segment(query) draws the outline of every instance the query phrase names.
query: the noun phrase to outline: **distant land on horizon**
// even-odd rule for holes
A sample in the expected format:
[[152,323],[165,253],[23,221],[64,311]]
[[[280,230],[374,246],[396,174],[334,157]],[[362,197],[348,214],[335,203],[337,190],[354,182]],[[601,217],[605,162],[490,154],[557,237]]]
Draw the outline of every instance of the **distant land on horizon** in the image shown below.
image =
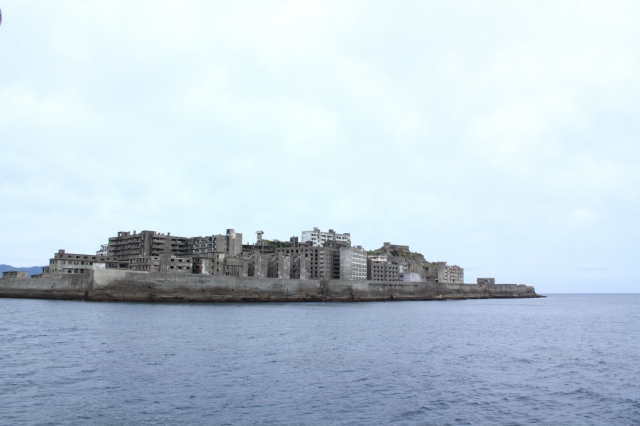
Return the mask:
[[28,276],[30,277],[35,274],[39,274],[42,273],[42,266],[22,267],[14,267],[10,265],[2,264],[0,264],[0,273],[7,271],[26,271],[28,272]]

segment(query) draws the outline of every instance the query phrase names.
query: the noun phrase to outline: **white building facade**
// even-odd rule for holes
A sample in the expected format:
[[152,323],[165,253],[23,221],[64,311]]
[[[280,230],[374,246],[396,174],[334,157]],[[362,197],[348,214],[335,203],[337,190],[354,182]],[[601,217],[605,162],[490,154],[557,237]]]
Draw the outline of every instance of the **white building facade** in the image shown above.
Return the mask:
[[314,246],[323,246],[325,242],[330,241],[335,241],[339,243],[346,244],[349,246],[351,246],[350,233],[344,233],[340,234],[331,229],[327,232],[323,232],[319,230],[319,228],[315,227],[310,231],[303,231],[302,234],[301,241],[302,243],[306,242],[311,241]]
[[340,256],[340,279],[347,280],[367,280],[367,251],[360,246],[355,247],[342,247],[339,252]]

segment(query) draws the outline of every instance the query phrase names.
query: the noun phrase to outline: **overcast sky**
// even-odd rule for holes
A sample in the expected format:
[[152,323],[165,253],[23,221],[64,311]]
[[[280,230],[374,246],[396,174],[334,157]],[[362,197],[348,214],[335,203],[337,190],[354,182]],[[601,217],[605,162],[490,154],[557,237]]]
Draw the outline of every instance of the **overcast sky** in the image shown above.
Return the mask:
[[218,2],[42,1],[1,1],[0,52],[0,263],[22,266],[43,265],[61,247],[69,252],[92,253],[119,231],[153,230],[186,237],[221,233],[232,227],[254,243],[256,230],[264,230],[265,238],[285,240],[313,227],[351,233],[352,242],[373,250],[386,241],[408,245],[431,260],[442,260],[465,267],[465,282],[492,275],[498,282],[531,284],[540,292],[640,292],[640,24],[640,2],[591,1],[421,1],[411,2],[335,1],[222,1]]

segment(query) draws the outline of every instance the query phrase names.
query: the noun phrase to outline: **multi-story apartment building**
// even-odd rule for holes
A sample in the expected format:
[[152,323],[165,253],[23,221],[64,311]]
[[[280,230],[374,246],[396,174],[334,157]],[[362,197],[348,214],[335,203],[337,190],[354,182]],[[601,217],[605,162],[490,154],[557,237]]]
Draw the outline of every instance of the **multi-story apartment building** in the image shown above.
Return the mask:
[[461,284],[464,283],[464,277],[463,268],[456,265],[445,265],[441,275],[439,272],[439,282],[448,283],[457,283]]
[[345,244],[348,246],[351,246],[350,233],[336,233],[332,228],[327,232],[323,232],[319,230],[319,228],[315,227],[310,231],[302,231],[301,243],[310,242],[315,246],[323,246],[326,242],[330,241],[334,241]]
[[218,234],[216,235],[201,237],[193,237],[188,239],[188,254],[193,255],[199,255],[211,253],[226,253],[228,249],[227,239],[225,235]]
[[397,264],[394,264],[388,261],[376,261],[371,259],[373,258],[367,258],[367,279],[373,281],[400,281],[399,268]]
[[297,246],[276,248],[276,254],[281,253],[286,256],[290,256],[294,258],[299,256],[303,261],[307,262],[308,268],[309,278],[316,279],[334,279],[334,253],[336,250],[330,247],[320,247],[303,244]]
[[203,237],[197,237],[189,238],[187,242],[187,250],[189,255],[197,256],[212,253],[224,253],[230,256],[236,256],[242,253],[242,234],[234,232],[234,229],[227,229],[225,236],[221,234]]
[[193,273],[193,260],[191,256],[178,256],[167,253],[163,253],[157,256],[142,256],[135,258],[131,258],[129,261],[128,269],[133,271],[154,272],[192,273]]
[[[177,256],[186,256],[188,253],[187,237],[171,236],[170,233],[164,234],[153,231],[143,231],[139,233],[126,232],[118,232],[118,236],[109,238],[108,251],[110,257],[114,257],[118,263],[118,268],[124,269],[128,269],[130,260],[148,256],[156,257],[163,253],[171,253]],[[112,267],[116,265],[108,265],[108,267]]]
[[212,275],[225,275],[225,265],[224,265],[226,254],[222,253],[214,253],[212,254],[208,254],[205,256],[194,256],[192,260],[193,262],[193,273],[197,274]]
[[112,268],[153,271],[158,269],[159,256],[163,253],[169,253],[177,257],[186,259],[173,265],[175,270],[183,270],[183,265],[177,265],[181,263],[190,262],[192,256],[209,256],[215,253],[223,253],[229,256],[238,256],[242,251],[242,234],[236,232],[232,229],[227,229],[226,235],[214,235],[206,237],[200,237],[188,238],[159,233],[153,231],[131,232],[118,232],[117,237],[109,238],[109,243],[105,249],[104,245],[98,253],[108,253],[110,258],[115,258],[115,263],[109,263],[107,267]]
[[128,268],[130,270],[136,271],[151,272],[156,272],[160,271],[160,265],[159,256],[141,256],[139,257],[133,257],[129,259]]
[[334,257],[335,249],[328,247],[304,246],[278,249],[279,252],[286,254],[291,254],[299,257],[306,262],[308,266],[309,278],[316,279],[334,279]]
[[456,265],[447,265],[447,262],[433,262],[426,267],[426,279],[429,281],[433,281],[445,283],[464,283],[464,269]]
[[355,247],[343,247],[339,249],[339,278],[345,280],[367,280],[367,251],[360,246]]

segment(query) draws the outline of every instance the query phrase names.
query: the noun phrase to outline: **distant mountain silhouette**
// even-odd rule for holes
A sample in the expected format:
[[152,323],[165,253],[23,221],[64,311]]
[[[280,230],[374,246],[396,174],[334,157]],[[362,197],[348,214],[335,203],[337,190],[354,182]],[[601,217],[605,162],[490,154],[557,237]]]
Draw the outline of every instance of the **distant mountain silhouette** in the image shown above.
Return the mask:
[[0,264],[0,273],[7,271],[26,271],[29,273],[29,277],[30,277],[34,274],[38,274],[42,273],[42,268],[44,268],[40,266],[26,267],[14,267],[10,265],[2,264]]

